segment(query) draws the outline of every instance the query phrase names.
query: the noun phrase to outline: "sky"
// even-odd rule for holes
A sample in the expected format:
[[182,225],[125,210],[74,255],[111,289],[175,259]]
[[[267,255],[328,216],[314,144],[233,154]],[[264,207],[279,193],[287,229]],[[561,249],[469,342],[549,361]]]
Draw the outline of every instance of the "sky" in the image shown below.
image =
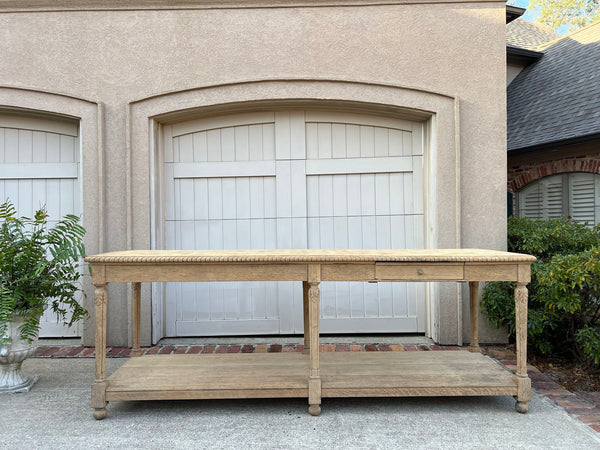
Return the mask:
[[[529,2],[529,0],[517,0],[513,2],[511,1],[506,3],[508,3],[518,7],[524,8],[528,8]],[[522,17],[527,20],[531,22],[535,21],[534,20],[531,11],[527,10],[527,11]]]
[[[529,0],[510,0],[506,2],[511,5],[523,8],[527,8],[527,10],[522,18],[530,22],[535,22],[532,12],[528,7],[529,5]],[[561,35],[568,33],[568,26],[564,25],[554,32]]]

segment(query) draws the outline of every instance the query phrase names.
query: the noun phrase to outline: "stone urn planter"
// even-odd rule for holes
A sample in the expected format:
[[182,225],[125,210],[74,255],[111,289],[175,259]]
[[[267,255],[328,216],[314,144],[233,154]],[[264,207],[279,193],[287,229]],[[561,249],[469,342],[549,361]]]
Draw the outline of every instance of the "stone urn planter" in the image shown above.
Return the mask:
[[88,315],[79,302],[77,295],[81,288],[82,259],[85,255],[83,240],[85,229],[79,224],[80,218],[74,215],[67,215],[50,227],[45,208],[37,210],[33,217],[18,216],[15,206],[8,200],[0,206],[0,393],[28,391],[38,378],[26,378],[21,371],[22,362],[35,352],[40,328],[40,318],[47,308],[51,307],[57,318],[69,326]]
[[25,377],[21,371],[22,362],[34,353],[37,347],[37,337],[31,341],[27,339],[22,339],[19,328],[24,322],[17,317],[11,322],[7,323],[6,332],[0,338],[0,394],[5,393],[28,392],[38,379],[38,376],[30,377]]

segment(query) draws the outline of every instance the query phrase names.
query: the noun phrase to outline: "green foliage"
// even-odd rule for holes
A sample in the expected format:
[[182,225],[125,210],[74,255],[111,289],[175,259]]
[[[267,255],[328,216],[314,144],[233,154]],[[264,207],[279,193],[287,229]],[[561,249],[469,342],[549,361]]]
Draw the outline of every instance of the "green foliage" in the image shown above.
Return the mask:
[[[598,364],[600,360],[600,226],[588,227],[563,218],[544,221],[520,217],[510,217],[508,224],[508,251],[532,254],[539,259],[532,264],[532,279],[529,285],[528,338],[531,345],[542,353],[569,354],[581,360]],[[513,283],[488,283],[484,290],[482,304],[490,322],[496,326],[508,325],[509,332],[513,335],[515,329]]]
[[594,328],[587,325],[578,330],[576,338],[577,343],[581,348],[586,356],[593,361],[595,365],[600,365],[600,331],[597,327]]
[[20,330],[22,339],[33,340],[39,331],[39,319],[47,305],[69,326],[87,315],[87,311],[77,302],[76,294],[79,289],[80,267],[80,260],[85,254],[83,239],[86,230],[79,224],[79,218],[74,215],[67,215],[50,228],[48,224],[48,216],[44,208],[36,211],[33,218],[17,217],[15,207],[8,200],[0,206],[0,337],[6,334],[6,324],[18,316],[25,320]]
[[596,20],[600,17],[600,0],[531,0],[528,6],[534,10],[534,17],[539,24],[551,30],[556,32],[563,27],[568,27],[568,32],[582,27]]

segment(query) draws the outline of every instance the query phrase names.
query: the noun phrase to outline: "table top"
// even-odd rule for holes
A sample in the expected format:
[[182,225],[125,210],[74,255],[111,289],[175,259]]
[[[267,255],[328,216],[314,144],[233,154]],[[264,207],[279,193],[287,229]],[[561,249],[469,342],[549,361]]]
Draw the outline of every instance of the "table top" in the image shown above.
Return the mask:
[[406,249],[400,250],[378,249],[273,249],[271,250],[134,250],[113,252],[91,255],[85,258],[86,262],[94,264],[130,264],[173,263],[177,264],[194,263],[246,263],[250,262],[263,263],[358,263],[413,262],[417,263],[428,262],[441,263],[445,262],[460,263],[502,263],[532,263],[536,258],[530,255],[483,249]]

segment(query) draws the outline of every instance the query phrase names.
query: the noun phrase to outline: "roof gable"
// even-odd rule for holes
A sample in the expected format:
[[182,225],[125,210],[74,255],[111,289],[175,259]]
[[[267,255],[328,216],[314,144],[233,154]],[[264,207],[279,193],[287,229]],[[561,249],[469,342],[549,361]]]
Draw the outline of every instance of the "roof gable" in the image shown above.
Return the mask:
[[548,143],[567,140],[600,133],[600,23],[596,23],[537,48],[544,50],[544,56],[537,62],[524,69],[508,87],[508,150],[516,150]]
[[540,26],[520,18],[507,24],[506,28],[507,34],[507,44],[511,46],[532,50],[536,50],[539,45],[555,40],[560,37],[560,36]]

